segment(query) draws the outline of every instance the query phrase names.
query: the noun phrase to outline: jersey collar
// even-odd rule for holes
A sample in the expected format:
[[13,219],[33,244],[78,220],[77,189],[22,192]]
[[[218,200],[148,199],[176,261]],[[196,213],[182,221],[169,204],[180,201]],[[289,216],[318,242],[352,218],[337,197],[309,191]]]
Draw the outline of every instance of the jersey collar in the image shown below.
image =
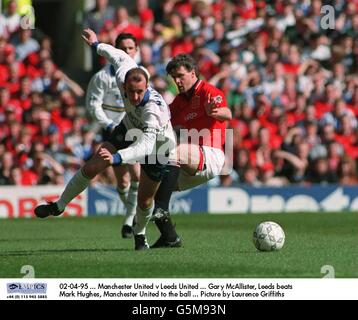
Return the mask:
[[189,99],[202,87],[203,83],[203,81],[199,79],[198,79],[192,87],[188,92],[183,94],[187,99]]

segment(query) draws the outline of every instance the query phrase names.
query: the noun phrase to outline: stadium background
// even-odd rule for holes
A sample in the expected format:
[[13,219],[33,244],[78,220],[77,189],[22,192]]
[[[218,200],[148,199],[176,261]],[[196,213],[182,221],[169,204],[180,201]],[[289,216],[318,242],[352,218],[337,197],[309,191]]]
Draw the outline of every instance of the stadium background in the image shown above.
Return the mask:
[[[88,117],[84,105],[84,96],[89,77],[106,62],[97,58],[82,42],[80,34],[84,26],[89,26],[99,33],[102,41],[111,42],[119,31],[133,32],[139,39],[140,53],[136,59],[151,72],[152,85],[170,102],[176,93],[175,87],[164,71],[169,58],[179,52],[192,53],[198,62],[201,77],[219,87],[226,93],[234,118],[228,125],[234,132],[234,169],[230,175],[222,176],[208,184],[217,187],[227,187],[242,184],[249,186],[281,187],[291,185],[303,187],[315,184],[334,184],[353,185],[357,183],[356,168],[358,153],[358,131],[357,126],[358,104],[358,13],[358,1],[148,1],[103,1],[102,17],[96,12],[95,1],[3,1],[0,34],[0,185],[10,186],[63,185],[93,152],[102,140],[98,128]],[[323,26],[321,7],[328,4],[334,7],[334,30]],[[35,14],[35,29],[21,28],[20,12],[27,12],[32,4]],[[93,186],[114,184],[113,173],[109,170],[93,181]],[[340,209],[352,209],[353,197],[347,202],[341,191]],[[207,204],[196,211],[207,211]],[[319,198],[314,191],[311,195],[319,202]],[[12,191],[7,186],[2,195]]]

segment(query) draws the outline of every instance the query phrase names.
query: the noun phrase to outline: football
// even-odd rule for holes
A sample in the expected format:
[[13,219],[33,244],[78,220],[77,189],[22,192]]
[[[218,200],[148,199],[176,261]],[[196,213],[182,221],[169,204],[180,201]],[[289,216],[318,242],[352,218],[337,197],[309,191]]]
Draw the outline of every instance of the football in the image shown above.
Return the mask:
[[274,222],[270,221],[266,221],[259,224],[255,229],[253,235],[253,241],[256,248],[261,251],[276,251],[282,249],[285,241],[285,234],[281,226]]

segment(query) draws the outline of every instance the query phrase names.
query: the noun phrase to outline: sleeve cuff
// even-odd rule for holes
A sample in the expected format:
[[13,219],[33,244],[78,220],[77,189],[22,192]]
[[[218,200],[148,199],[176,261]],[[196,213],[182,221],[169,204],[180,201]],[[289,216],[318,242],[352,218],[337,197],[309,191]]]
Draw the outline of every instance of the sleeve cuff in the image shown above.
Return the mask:
[[99,44],[98,40],[97,42],[95,42],[91,45],[92,49],[93,47],[96,51]]
[[113,154],[113,165],[116,166],[120,165],[122,163],[122,159],[121,155],[117,152],[118,153]]

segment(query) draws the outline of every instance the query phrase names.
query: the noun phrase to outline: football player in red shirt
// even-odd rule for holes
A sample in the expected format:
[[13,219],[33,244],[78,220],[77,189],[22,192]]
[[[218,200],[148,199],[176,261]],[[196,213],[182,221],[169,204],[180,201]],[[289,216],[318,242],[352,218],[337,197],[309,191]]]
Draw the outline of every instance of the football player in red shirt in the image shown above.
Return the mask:
[[226,121],[232,118],[231,110],[227,106],[226,100],[223,92],[210,84],[198,78],[198,68],[193,58],[186,54],[179,54],[170,61],[166,68],[167,73],[172,77],[178,88],[179,93],[170,106],[172,125],[179,135],[177,151],[179,162],[177,166],[168,166],[168,173],[162,182],[155,198],[156,207],[153,214],[153,219],[161,233],[160,237],[151,248],[170,247],[181,247],[181,239],[177,234],[171,221],[169,213],[169,203],[172,192],[176,190],[186,190],[206,182],[220,174],[224,166],[225,158],[224,150],[226,127]]

